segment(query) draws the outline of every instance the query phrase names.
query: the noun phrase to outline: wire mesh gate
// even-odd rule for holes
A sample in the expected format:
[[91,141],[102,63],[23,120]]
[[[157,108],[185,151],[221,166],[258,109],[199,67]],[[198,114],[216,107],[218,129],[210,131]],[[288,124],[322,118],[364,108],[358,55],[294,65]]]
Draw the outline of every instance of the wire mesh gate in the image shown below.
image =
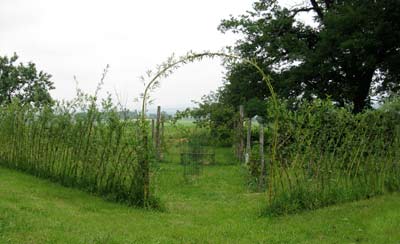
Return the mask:
[[202,147],[192,147],[187,150],[180,153],[180,162],[183,167],[183,175],[186,180],[191,178],[192,177],[198,176],[201,174],[202,168],[205,165],[210,165],[215,164],[215,152],[210,149]]

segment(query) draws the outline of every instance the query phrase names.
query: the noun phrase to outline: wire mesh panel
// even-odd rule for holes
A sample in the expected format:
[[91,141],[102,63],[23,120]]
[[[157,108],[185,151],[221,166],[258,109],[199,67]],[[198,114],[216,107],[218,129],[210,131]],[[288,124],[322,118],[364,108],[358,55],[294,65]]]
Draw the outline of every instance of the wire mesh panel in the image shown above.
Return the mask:
[[181,152],[180,157],[181,165],[183,166],[183,170],[184,178],[187,179],[194,176],[199,176],[201,172],[203,164],[204,165],[210,165],[215,163],[215,153],[210,150],[206,148],[200,147],[190,147],[188,150]]

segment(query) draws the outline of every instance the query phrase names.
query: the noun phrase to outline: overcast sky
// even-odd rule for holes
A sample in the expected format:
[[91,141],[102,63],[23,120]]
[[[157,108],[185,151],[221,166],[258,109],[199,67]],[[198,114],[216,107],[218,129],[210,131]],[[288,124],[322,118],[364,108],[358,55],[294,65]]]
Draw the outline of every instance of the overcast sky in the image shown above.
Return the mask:
[[[200,1],[178,0],[158,1],[91,0],[0,0],[0,55],[11,55],[15,52],[19,55],[21,61],[32,61],[37,64],[38,68],[52,74],[56,89],[51,94],[58,99],[71,99],[75,94],[74,74],[78,79],[80,88],[87,92],[93,92],[105,66],[110,65],[103,92],[108,91],[112,93],[117,90],[122,100],[131,108],[135,107],[133,101],[144,88],[138,77],[164,60],[173,53],[180,55],[188,51],[217,50],[234,43],[236,36],[232,34],[222,34],[216,29],[223,18],[228,18],[230,14],[237,16],[250,9],[253,0],[204,0]],[[222,84],[224,70],[219,60],[206,60],[198,63],[185,66],[163,82],[161,88],[153,95],[156,99],[155,103],[167,107],[184,107],[190,105],[192,100],[197,100]]]

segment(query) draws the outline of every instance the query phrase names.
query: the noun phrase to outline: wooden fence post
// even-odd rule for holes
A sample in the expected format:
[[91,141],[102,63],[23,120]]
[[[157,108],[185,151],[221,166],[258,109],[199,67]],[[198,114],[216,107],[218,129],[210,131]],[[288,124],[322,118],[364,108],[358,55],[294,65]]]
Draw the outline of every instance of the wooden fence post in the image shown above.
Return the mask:
[[237,133],[238,131],[237,126],[238,128],[238,122],[236,118],[237,117],[234,117],[233,124],[233,128],[234,134],[232,144],[233,142],[234,155],[237,160],[239,158],[238,149],[239,149],[238,142],[238,137]]
[[265,183],[265,175],[266,171],[265,167],[264,148],[264,128],[263,124],[260,123],[260,130],[259,139],[260,163],[260,185],[259,183],[260,190],[263,189],[264,189]]
[[239,161],[242,162],[244,161],[244,132],[243,134],[244,125],[243,127],[244,121],[244,107],[245,106],[241,105],[239,107],[239,122],[238,126],[239,144],[239,149],[238,151]]
[[151,121],[151,135],[153,146],[154,148],[155,144],[155,122],[153,118]]
[[164,158],[163,150],[165,141],[164,140],[164,127],[165,117],[163,116],[161,116],[161,131],[160,146],[160,159],[163,160]]
[[160,132],[161,114],[161,108],[159,105],[157,108],[156,129],[155,132],[155,142],[156,156],[159,161],[160,159],[160,155],[161,151],[160,144]]
[[248,119],[247,130],[246,144],[246,148],[245,163],[247,164],[249,163],[251,154],[251,135],[252,123],[251,118]]

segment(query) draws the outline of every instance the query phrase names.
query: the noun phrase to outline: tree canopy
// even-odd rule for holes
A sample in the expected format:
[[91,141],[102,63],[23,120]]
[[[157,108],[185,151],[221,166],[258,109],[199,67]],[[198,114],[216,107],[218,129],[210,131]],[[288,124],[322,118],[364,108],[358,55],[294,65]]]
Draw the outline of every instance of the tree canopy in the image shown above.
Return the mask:
[[[371,105],[371,98],[380,99],[399,90],[400,86],[400,20],[400,0],[314,0],[304,1],[304,4],[290,7],[283,7],[277,0],[259,0],[253,4],[253,9],[241,16],[223,20],[219,28],[224,33],[229,31],[242,34],[242,37],[232,49],[240,55],[247,58],[256,58],[258,62],[272,78],[274,87],[280,96],[294,101],[300,99],[324,98],[329,97],[339,105],[353,104],[355,114]],[[268,91],[261,82],[261,78],[253,68],[243,63],[234,63],[227,66],[226,84],[223,89],[227,102],[234,106],[250,103],[262,102],[269,96]],[[305,16],[313,16],[314,23],[307,23],[301,20]]]
[[48,90],[54,89],[51,77],[52,76],[42,71],[37,71],[35,63],[30,62],[25,65],[22,63],[17,64],[18,56],[15,54],[9,58],[8,56],[0,57],[0,104],[9,103],[14,99],[19,99],[23,103],[33,103],[37,106],[53,102]]

